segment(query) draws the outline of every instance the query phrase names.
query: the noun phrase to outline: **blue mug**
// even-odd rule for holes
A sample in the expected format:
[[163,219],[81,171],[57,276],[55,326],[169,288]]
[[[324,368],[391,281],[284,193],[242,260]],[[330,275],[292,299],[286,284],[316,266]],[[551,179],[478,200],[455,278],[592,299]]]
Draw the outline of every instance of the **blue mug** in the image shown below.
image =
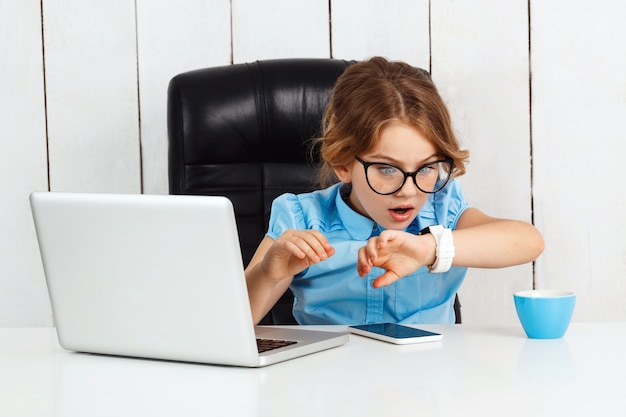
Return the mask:
[[570,291],[552,290],[530,290],[526,291],[521,291],[514,294],[514,301],[518,317],[526,334],[529,338],[544,339],[555,339],[563,337],[569,325],[574,309],[576,297],[575,293]]

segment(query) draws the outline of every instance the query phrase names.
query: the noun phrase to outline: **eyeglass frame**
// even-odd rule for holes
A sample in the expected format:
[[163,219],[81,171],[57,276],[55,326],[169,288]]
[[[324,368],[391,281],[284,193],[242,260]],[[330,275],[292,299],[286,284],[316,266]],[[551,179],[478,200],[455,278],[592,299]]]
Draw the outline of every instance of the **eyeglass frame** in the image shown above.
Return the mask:
[[[393,164],[382,162],[367,162],[358,157],[354,158],[363,165],[366,181],[371,190],[377,194],[382,195],[390,195],[396,193],[405,185],[407,178],[411,177],[416,187],[422,192],[428,194],[433,194],[444,189],[451,178],[454,167],[454,160],[449,158],[442,159],[429,162],[419,167],[414,172],[406,172],[401,168]],[[392,192],[383,193],[376,190],[371,185],[368,174],[368,168],[373,165],[386,165],[399,170],[404,176],[402,183]],[[449,174],[442,186],[434,191],[424,191],[417,183],[416,176],[419,171],[425,167],[435,164],[444,162],[449,164],[450,169]]]

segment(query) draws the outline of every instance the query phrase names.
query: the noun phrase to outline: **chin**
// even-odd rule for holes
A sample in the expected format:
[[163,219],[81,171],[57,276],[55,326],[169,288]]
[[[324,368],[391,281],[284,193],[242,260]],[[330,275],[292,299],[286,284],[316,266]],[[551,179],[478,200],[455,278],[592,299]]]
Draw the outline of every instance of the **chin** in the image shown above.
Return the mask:
[[378,223],[381,224],[385,229],[392,230],[402,231],[405,229],[413,222],[414,218],[413,219],[401,222],[391,221],[384,223]]

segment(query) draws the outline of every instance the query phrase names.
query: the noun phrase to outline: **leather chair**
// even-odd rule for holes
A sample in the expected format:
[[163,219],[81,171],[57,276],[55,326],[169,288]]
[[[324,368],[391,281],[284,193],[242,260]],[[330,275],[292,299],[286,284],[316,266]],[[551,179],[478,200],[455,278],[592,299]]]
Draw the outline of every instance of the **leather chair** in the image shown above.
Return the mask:
[[[285,192],[301,193],[316,189],[317,156],[311,157],[308,146],[309,140],[320,134],[322,116],[328,103],[333,85],[338,77],[353,61],[330,59],[278,59],[195,70],[177,75],[170,82],[168,92],[169,194],[224,195],[232,201],[238,226],[244,264],[247,265],[267,229],[271,204],[274,198]],[[296,324],[292,314],[293,294],[288,290],[261,323],[266,324]],[[456,309],[458,322],[460,322],[460,310]]]

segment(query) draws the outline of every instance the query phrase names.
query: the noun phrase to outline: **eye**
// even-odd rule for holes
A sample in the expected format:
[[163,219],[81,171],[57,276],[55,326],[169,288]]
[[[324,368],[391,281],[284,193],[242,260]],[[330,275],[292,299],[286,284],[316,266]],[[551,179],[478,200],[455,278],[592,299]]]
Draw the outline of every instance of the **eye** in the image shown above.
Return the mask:
[[399,170],[396,168],[392,166],[388,165],[378,165],[377,167],[377,171],[378,171],[380,175],[387,176],[394,176],[398,174]]
[[417,170],[417,175],[424,176],[428,176],[433,174],[435,170],[435,165],[431,164],[423,166]]

